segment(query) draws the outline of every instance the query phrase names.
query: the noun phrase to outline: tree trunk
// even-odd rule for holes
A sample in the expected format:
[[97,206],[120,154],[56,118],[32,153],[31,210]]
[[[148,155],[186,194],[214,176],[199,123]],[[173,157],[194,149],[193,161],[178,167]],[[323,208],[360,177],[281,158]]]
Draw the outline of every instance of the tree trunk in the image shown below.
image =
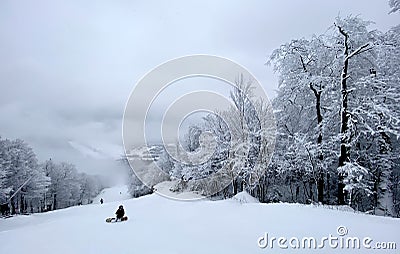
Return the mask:
[[317,182],[318,202],[320,203],[324,203],[324,170],[322,166],[323,161],[322,142],[323,138],[322,133],[322,119],[323,121],[321,110],[321,91],[318,91],[312,88],[314,92],[316,99],[316,111],[317,115],[318,131],[317,145],[318,149],[318,153],[317,172]]
[[313,203],[314,201],[313,187],[315,182],[312,180],[310,180],[308,184],[309,186],[310,199],[310,203]]
[[233,191],[233,195],[236,195],[237,193],[237,182],[235,178],[232,182]]
[[382,165],[378,165],[374,187],[375,214],[387,216],[392,214],[393,202],[393,197],[390,188],[390,179],[392,167],[390,163],[392,150],[391,141],[389,136],[382,130],[380,133],[381,138],[378,143],[379,143],[379,155],[382,156]]
[[381,176],[381,173],[378,165],[377,173],[376,171],[374,178],[373,191],[373,214],[377,214],[378,207],[379,205],[378,198],[379,188]]
[[20,209],[19,213],[22,214],[20,213],[25,213],[25,206],[24,195],[21,194],[20,197]]
[[54,197],[53,202],[53,210],[56,210],[57,208],[57,203],[56,194],[54,194],[53,199]]
[[327,192],[326,194],[328,202],[330,203],[330,174],[329,171],[326,175],[327,180],[326,178],[327,187],[326,190],[327,188]]
[[11,197],[11,213],[12,215],[16,214],[16,209],[14,200],[14,196],[12,199]]
[[[321,109],[321,86],[319,90],[315,88],[312,82],[308,85],[313,92],[316,99],[316,103],[315,105],[317,117],[318,133],[317,142],[317,146],[318,160],[316,164],[317,170],[317,198],[319,203],[323,203],[324,201],[324,170],[322,167],[323,158],[322,145],[323,136],[322,133],[322,123],[323,119]],[[308,73],[306,66],[302,57],[300,55],[301,64],[302,62],[303,70]]]
[[338,167],[339,170],[338,175],[338,205],[345,205],[345,195],[344,190],[345,186],[344,181],[346,174],[342,169],[346,164],[350,162],[350,149],[349,145],[351,137],[349,132],[348,123],[349,125],[348,102],[348,97],[347,80],[349,77],[349,73],[348,69],[349,65],[349,59],[370,49],[369,47],[369,43],[361,46],[349,54],[349,44],[348,40],[349,36],[340,26],[337,26],[339,30],[340,34],[342,34],[344,38],[344,50],[343,55],[344,59],[342,72],[341,77],[341,107],[340,142],[340,151]]
[[[344,37],[344,60],[342,72],[341,77],[341,115],[340,136],[340,151],[338,167],[340,168],[344,166],[349,160],[349,147],[347,146],[349,137],[348,136],[348,123],[349,119],[347,109],[348,111],[348,96],[347,83],[348,73],[349,57],[348,34],[343,31],[341,27],[338,27],[340,32]],[[338,205],[344,205],[345,203],[344,187],[345,187],[344,181],[345,175],[343,171],[339,169],[338,176]]]

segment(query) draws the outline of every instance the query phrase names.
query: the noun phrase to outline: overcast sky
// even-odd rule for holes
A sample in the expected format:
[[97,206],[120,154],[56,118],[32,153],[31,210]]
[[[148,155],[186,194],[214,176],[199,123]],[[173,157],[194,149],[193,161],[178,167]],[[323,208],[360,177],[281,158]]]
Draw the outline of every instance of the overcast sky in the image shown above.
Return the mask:
[[79,170],[94,173],[112,172],[112,162],[122,151],[121,124],[125,104],[136,82],[154,67],[170,59],[191,54],[210,54],[229,58],[246,67],[263,85],[270,97],[274,96],[276,81],[270,68],[264,65],[271,51],[291,39],[322,33],[331,25],[337,15],[360,14],[362,18],[377,22],[375,27],[384,30],[398,24],[399,14],[388,15],[389,9],[386,0],[345,0],[325,1],[318,0],[302,1],[283,0],[269,1],[124,1],[80,1],[76,0],[60,1],[33,1],[1,0],[0,5],[0,135],[4,138],[23,138],[33,147],[40,160],[51,158],[68,161],[77,165]]

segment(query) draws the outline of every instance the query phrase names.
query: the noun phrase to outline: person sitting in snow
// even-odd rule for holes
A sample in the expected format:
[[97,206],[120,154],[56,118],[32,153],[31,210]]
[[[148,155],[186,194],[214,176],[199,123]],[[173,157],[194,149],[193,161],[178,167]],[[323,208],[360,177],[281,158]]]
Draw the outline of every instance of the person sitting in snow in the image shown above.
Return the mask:
[[125,212],[122,205],[120,205],[118,209],[115,214],[116,214],[116,221],[121,220],[122,220],[123,216],[124,218]]

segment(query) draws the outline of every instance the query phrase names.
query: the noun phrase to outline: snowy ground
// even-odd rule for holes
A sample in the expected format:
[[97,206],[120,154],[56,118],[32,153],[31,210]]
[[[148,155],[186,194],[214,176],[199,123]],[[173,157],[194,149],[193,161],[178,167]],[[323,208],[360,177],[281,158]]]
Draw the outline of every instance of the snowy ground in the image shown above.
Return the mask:
[[186,201],[191,200],[189,201],[204,199],[205,197],[193,192],[175,192],[171,191],[171,188],[179,182],[177,181],[166,181],[158,184],[153,187],[154,191],[158,194],[167,198],[168,198],[180,201]]
[[126,185],[121,185],[111,188],[107,188],[101,191],[101,192],[97,197],[93,199],[93,203],[95,204],[99,204],[100,203],[100,199],[103,199],[103,202],[106,203],[125,200],[130,199],[130,195],[128,193],[128,189]]
[[[275,241],[273,250],[268,246],[262,250],[257,243],[258,239],[268,231],[268,237],[302,238],[307,236],[320,239],[331,234],[338,237],[337,226],[345,226],[349,232],[343,237],[369,237],[373,239],[370,246],[379,241],[397,242],[397,249],[400,249],[400,220],[366,215],[323,208],[290,204],[260,204],[244,193],[231,200],[185,202],[168,199],[156,194],[135,199],[123,200],[126,194],[126,187],[117,187],[106,190],[102,195],[106,202],[102,206],[99,203],[28,216],[19,216],[7,219],[0,219],[0,253],[54,253],[67,254],[138,253],[142,254],[153,253],[161,254],[178,253],[187,254],[192,253],[213,254],[228,253],[232,254],[239,253],[400,253],[396,250],[354,250],[332,249],[327,242],[325,248],[317,250],[303,249],[280,249]],[[113,215],[120,202],[124,205],[129,218],[128,222],[112,223],[105,223],[105,218]]]

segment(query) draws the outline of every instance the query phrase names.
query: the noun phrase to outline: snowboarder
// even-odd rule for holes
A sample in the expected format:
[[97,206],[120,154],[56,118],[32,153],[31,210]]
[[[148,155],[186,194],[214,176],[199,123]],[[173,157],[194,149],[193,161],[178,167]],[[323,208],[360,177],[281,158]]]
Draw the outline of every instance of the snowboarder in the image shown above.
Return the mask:
[[104,201],[101,197],[100,202],[102,205]]
[[122,205],[120,205],[118,209],[115,214],[116,214],[116,221],[121,220],[122,220],[123,216],[124,218],[125,212]]

